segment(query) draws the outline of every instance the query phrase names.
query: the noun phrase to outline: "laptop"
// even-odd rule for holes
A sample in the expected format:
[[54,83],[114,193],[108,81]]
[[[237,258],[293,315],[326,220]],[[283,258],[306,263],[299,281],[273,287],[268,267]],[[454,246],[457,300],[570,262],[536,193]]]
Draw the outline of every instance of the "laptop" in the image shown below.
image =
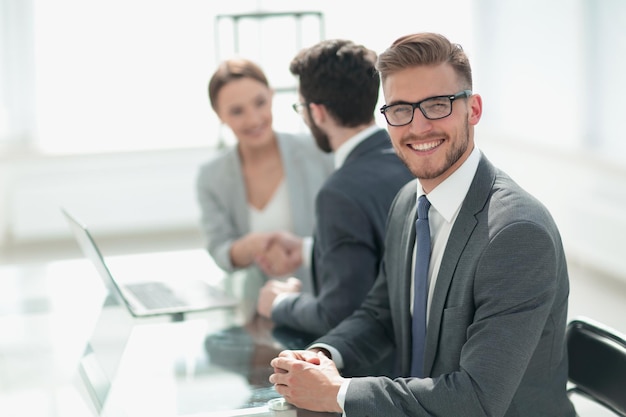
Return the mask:
[[[187,279],[167,280],[150,279],[134,280],[130,282],[121,282],[114,277],[100,250],[87,227],[66,210],[62,208],[61,210],[69,225],[77,242],[83,253],[94,265],[110,294],[118,298],[126,307],[133,317],[171,316],[172,320],[183,320],[186,313],[196,312],[220,308],[231,308],[237,306],[238,301],[221,289],[203,280],[192,281]],[[186,265],[181,265],[183,271]]]

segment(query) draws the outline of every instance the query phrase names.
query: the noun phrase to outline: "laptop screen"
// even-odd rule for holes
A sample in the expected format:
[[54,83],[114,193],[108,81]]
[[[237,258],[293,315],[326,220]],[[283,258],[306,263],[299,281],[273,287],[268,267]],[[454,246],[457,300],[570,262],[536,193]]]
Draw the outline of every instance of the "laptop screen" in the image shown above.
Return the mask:
[[92,263],[96,269],[104,284],[109,293],[113,297],[117,297],[117,302],[126,304],[126,300],[121,295],[121,291],[113,279],[104,259],[87,228],[63,208],[62,212],[69,224],[72,232],[81,250],[84,254]]
[[83,385],[88,393],[96,412],[100,415],[105,415],[104,410],[107,405],[106,401],[110,392],[112,384],[118,370],[128,341],[133,328],[133,320],[126,309],[117,298],[108,293],[104,299],[101,311],[91,336],[88,341],[79,364],[79,372]]

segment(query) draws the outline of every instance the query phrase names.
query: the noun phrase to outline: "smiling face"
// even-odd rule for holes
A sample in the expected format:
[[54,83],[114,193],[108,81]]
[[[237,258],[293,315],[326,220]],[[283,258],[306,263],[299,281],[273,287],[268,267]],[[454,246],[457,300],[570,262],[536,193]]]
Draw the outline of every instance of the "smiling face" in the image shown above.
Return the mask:
[[249,146],[253,147],[265,145],[273,140],[272,118],[272,91],[264,84],[252,78],[245,77],[230,81],[222,87],[217,96],[216,105],[216,110],[220,120],[228,126],[233,132],[241,146]]
[[[482,108],[481,96],[473,95],[467,98],[453,100],[451,116],[437,120],[427,120],[418,108],[416,109],[413,120],[410,124],[403,126],[388,126],[388,131],[397,154],[419,180],[425,192],[429,192],[454,172],[467,159],[474,147],[473,128],[480,119]],[[387,105],[403,102],[408,103],[417,102],[433,96],[452,95],[464,90],[466,87],[450,65],[446,63],[432,66],[415,66],[389,74],[383,82],[384,97]]]

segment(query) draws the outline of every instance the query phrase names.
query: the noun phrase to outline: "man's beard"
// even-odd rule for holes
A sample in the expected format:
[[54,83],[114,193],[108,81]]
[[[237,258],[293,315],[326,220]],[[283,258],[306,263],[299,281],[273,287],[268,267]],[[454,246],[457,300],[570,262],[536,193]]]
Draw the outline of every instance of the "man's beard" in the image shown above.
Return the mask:
[[[410,164],[410,158],[403,153],[396,149],[396,153],[417,179],[433,179],[442,175],[461,158],[466,151],[469,145],[469,124],[466,119],[464,129],[460,136],[458,137],[459,141],[453,143],[453,145],[446,154],[444,165],[441,167],[433,169],[428,169],[428,167],[424,167],[414,166]],[[446,137],[446,141],[450,141],[450,137]]]
[[330,140],[327,134],[319,128],[311,118],[309,128],[314,138],[319,149],[326,153],[330,153],[334,151],[333,150],[330,144]]

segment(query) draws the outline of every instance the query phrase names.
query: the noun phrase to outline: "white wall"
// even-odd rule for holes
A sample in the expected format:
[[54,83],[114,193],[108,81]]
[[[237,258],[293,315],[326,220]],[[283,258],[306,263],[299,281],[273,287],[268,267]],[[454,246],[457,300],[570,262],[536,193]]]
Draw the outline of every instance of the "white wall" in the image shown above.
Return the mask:
[[478,129],[478,144],[487,151],[495,163],[505,170],[548,206],[560,227],[568,254],[573,260],[626,281],[626,258],[621,240],[626,232],[626,143],[620,123],[626,86],[622,73],[626,65],[626,3],[617,1],[559,0],[548,2],[540,0],[480,0],[475,2],[475,31],[476,49],[474,70],[477,88],[484,100],[484,114]]
[[199,227],[199,210],[195,194],[195,178],[199,165],[209,157],[211,151],[207,149],[186,149],[161,151],[55,157],[27,157],[3,162],[0,166],[0,203],[0,250],[3,245],[69,238],[69,230],[60,214],[59,207],[63,206],[101,235],[116,235],[158,231],[187,230]]
[[[622,73],[626,65],[626,4],[620,1],[556,0],[547,3],[541,0],[449,0],[437,2],[399,1],[390,6],[379,3],[355,10],[353,5],[323,0],[304,8],[325,11],[326,38],[347,37],[380,52],[401,34],[426,30],[440,31],[463,45],[473,63],[476,91],[482,95],[486,109],[478,129],[477,142],[497,164],[548,205],[560,227],[568,254],[577,261],[626,280],[626,261],[620,240],[626,233],[626,156],[626,145],[620,125],[626,86]],[[204,56],[194,58],[195,50],[214,42],[202,39],[192,53],[164,44],[162,54],[176,48],[176,59],[186,63],[172,68],[194,67],[192,73],[203,80],[184,94],[174,95],[187,111],[165,112],[156,117],[141,116],[142,124],[153,123],[147,131],[137,130],[137,125],[127,130],[106,112],[89,115],[91,122],[72,128],[81,140],[108,141],[108,135],[89,136],[89,128],[117,136],[117,142],[149,143],[160,130],[182,142],[192,134],[196,143],[193,148],[127,152],[46,157],[30,155],[0,159],[0,245],[61,237],[67,233],[57,208],[62,203],[100,233],[113,234],[198,227],[199,216],[193,185],[197,167],[211,152],[201,146],[217,136],[215,125],[192,128],[190,122],[208,123],[211,117],[204,89],[215,50],[209,50]],[[214,14],[259,10],[292,10],[293,2],[285,0],[243,1],[233,4],[220,3],[210,7],[201,0],[187,2],[180,12],[190,16],[192,7],[205,8],[206,15],[190,17],[190,31],[210,37]],[[168,77],[142,79],[137,86],[145,92],[158,92],[159,81],[168,87],[160,91],[167,93],[184,79],[175,71]],[[276,106],[276,117],[289,123],[295,120],[285,100]],[[155,16],[162,20],[171,4],[163,0],[152,5]],[[264,54],[293,42],[288,34],[283,41],[273,39]],[[54,110],[54,96],[61,96],[64,89],[57,86],[42,105]],[[125,49],[123,64],[142,62]],[[160,53],[151,49],[148,62],[159,62]],[[139,4],[147,8],[151,1],[133,0],[135,13]],[[47,111],[43,122],[58,123]],[[80,0],[56,0],[56,4],[74,4]],[[89,74],[100,67],[89,63]],[[155,104],[161,98],[145,94]],[[99,97],[82,92],[80,98]],[[132,107],[123,114],[132,115]],[[167,128],[157,128],[162,121]]]
[[[58,208],[62,205],[73,212],[100,236],[164,231],[195,230],[199,227],[199,214],[194,185],[198,166],[209,157],[211,151],[207,149],[182,150],[16,160],[0,164],[0,177],[4,182],[0,187],[0,251],[4,245],[70,238],[70,234]],[[598,270],[626,282],[626,259],[623,241],[626,231],[626,171],[620,166],[574,151],[564,152],[485,133],[479,125],[477,143],[492,161],[543,202],[551,211],[561,231],[565,247],[571,260]]]

